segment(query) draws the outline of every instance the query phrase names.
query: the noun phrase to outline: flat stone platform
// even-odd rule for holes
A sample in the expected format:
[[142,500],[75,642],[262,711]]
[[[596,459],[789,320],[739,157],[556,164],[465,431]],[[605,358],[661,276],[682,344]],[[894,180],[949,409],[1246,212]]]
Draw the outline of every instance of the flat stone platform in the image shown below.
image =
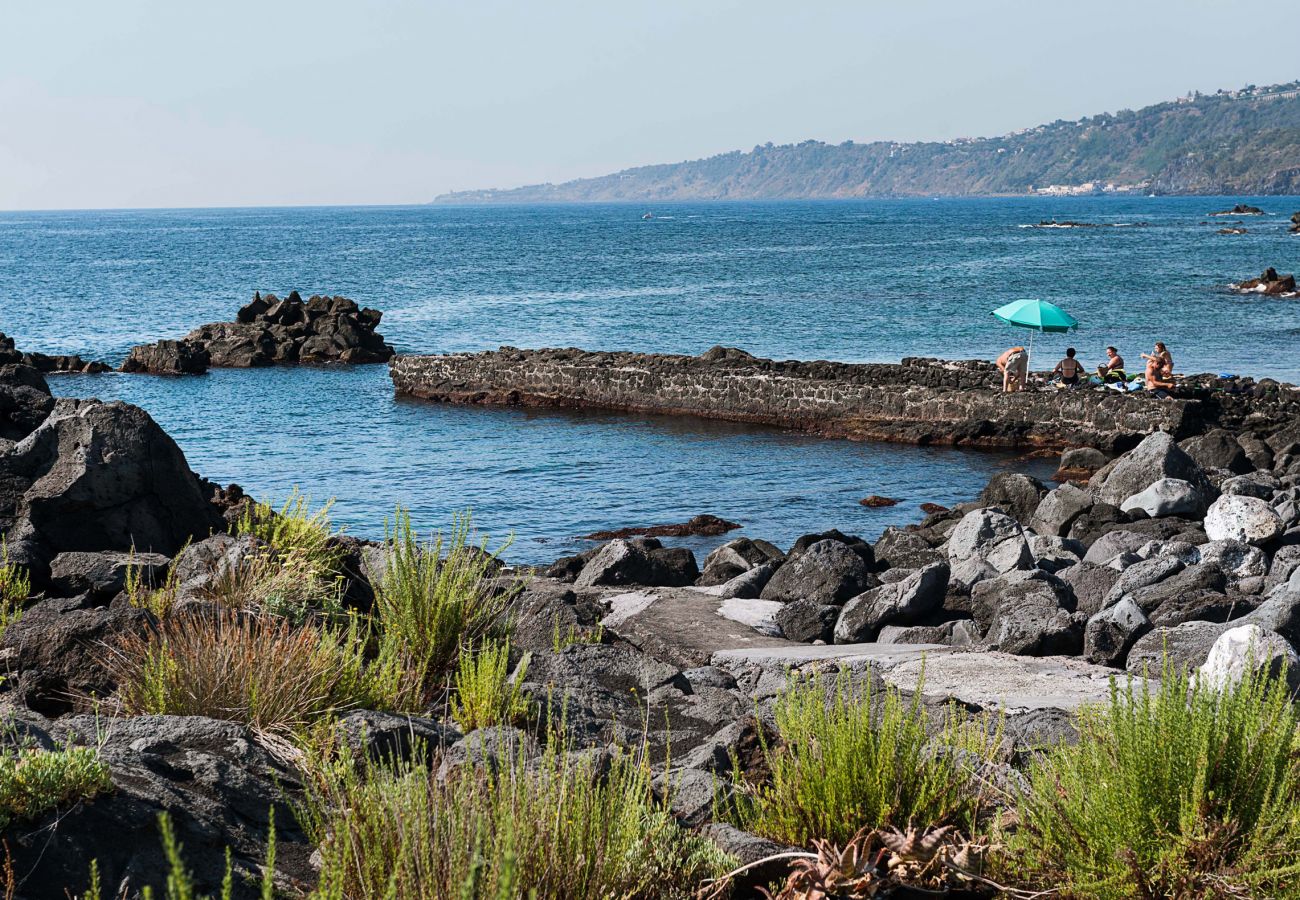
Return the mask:
[[697,357],[565,349],[524,350],[505,348],[479,354],[399,356],[390,361],[390,373],[398,395],[449,403],[595,409],[650,414],[685,415],[770,425],[831,437],[991,448],[1042,448],[1054,450],[1088,445],[1113,453],[1126,450],[1152,431],[1163,430],[1181,439],[1215,428],[1268,430],[1300,417],[1300,390],[1273,382],[1233,381],[1228,391],[1207,375],[1188,380],[1177,397],[1129,394],[1102,388],[1001,393],[999,372],[988,362],[906,359],[898,364],[856,364],[770,360],[719,347]]

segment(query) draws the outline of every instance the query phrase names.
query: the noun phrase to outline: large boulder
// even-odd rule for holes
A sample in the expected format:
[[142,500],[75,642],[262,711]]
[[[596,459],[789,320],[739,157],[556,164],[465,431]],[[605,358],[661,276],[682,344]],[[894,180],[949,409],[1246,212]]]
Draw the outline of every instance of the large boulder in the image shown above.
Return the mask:
[[49,560],[62,551],[132,551],[174,555],[187,541],[224,528],[224,520],[208,501],[198,477],[192,472],[178,446],[142,409],[123,403],[60,399],[43,423],[8,453],[0,454],[0,528],[21,546],[22,561],[32,567],[35,578],[43,582]]
[[762,565],[783,560],[784,554],[773,545],[765,541],[742,537],[730,541],[717,548],[706,557],[698,584],[702,586],[713,586],[723,584]]
[[1034,559],[1026,534],[1018,522],[997,509],[980,508],[967,513],[950,534],[947,546],[947,553],[953,579],[968,588],[984,578],[1032,568]]
[[1038,479],[1024,474],[1007,472],[997,474],[992,478],[979,496],[979,506],[999,508],[1022,524],[1027,525],[1031,522],[1047,489]]
[[762,599],[783,602],[805,599],[811,599],[823,604],[841,604],[879,583],[871,574],[861,555],[848,545],[835,540],[822,540],[813,543],[796,556],[784,563],[768,581],[761,594]]
[[1285,677],[1290,692],[1300,691],[1300,657],[1292,645],[1279,635],[1255,624],[1247,623],[1227,630],[1218,637],[1198,672],[1198,681],[1218,689],[1236,684],[1249,674],[1260,674],[1272,678]]
[[977,585],[972,597],[975,620],[985,628],[984,641],[992,649],[1012,654],[1034,656],[1059,655],[1077,655],[1082,649],[1084,620],[1073,614],[1073,597],[1068,587],[1058,578],[1040,570],[1015,572],[997,579],[986,580]]
[[207,371],[210,363],[210,355],[205,346],[187,341],[161,340],[152,345],[140,345],[132,347],[121,368],[121,372],[166,375],[203,374]]
[[88,595],[71,598],[46,599],[35,604],[0,636],[0,646],[6,654],[14,694],[28,708],[46,715],[56,716],[75,710],[90,709],[97,700],[109,696],[117,685],[103,663],[113,644],[124,635],[144,633],[153,619],[146,611],[126,605],[110,607],[92,605]]
[[64,596],[87,594],[96,599],[110,600],[126,587],[128,572],[134,571],[145,585],[153,585],[161,583],[169,562],[165,555],[144,553],[139,554],[114,551],[98,552],[72,551],[58,554],[50,563],[50,584],[53,591]]
[[1216,566],[1234,581],[1267,575],[1269,570],[1267,557],[1263,551],[1239,540],[1225,539],[1211,541],[1201,545],[1197,549],[1199,561],[1204,564]]
[[914,624],[941,607],[948,586],[949,568],[945,563],[934,563],[899,581],[882,585],[853,598],[846,603],[836,622],[834,636],[836,643],[852,643],[874,640],[883,626],[890,624]]
[[1210,540],[1235,540],[1258,546],[1267,544],[1281,535],[1284,529],[1282,520],[1276,511],[1265,501],[1255,497],[1240,495],[1225,495],[1216,500],[1210,507],[1205,517],[1205,530]]
[[11,441],[21,441],[41,424],[53,409],[55,402],[44,376],[34,368],[23,365],[8,364],[0,366],[0,439]]
[[888,527],[874,545],[874,558],[878,568],[919,569],[926,565],[945,560],[945,551],[935,547],[918,532]]
[[1188,621],[1175,626],[1156,626],[1134,643],[1127,656],[1126,668],[1129,673],[1159,678],[1168,666],[1173,671],[1187,671],[1195,669],[1205,662],[1214,643],[1221,634],[1231,628],[1232,624],[1203,621]]
[[1203,469],[1219,468],[1240,475],[1253,471],[1254,467],[1237,438],[1230,432],[1223,429],[1214,429],[1206,433],[1181,441],[1178,445]]
[[1087,616],[1094,615],[1105,607],[1111,590],[1121,575],[1120,571],[1112,567],[1086,562],[1056,572],[1057,576],[1072,589],[1075,597],[1077,611]]
[[574,583],[575,587],[640,585],[645,586],[683,586],[693,584],[699,575],[692,552],[684,548],[663,548],[656,539],[616,539],[605,544],[586,563]]
[[1120,507],[1123,512],[1141,511],[1151,517],[1177,516],[1186,517],[1198,517],[1204,514],[1206,507],[1206,500],[1198,490],[1190,483],[1180,479],[1166,478],[1155,482],[1143,490],[1125,499]]
[[1084,657],[1096,664],[1122,668],[1129,652],[1134,643],[1152,627],[1152,623],[1132,599],[1125,598],[1114,605],[1096,614],[1089,619],[1085,628],[1084,643]]
[[1106,606],[1111,605],[1143,588],[1156,584],[1184,570],[1185,565],[1178,557],[1168,556],[1158,556],[1138,562],[1124,569],[1106,599]]
[[841,611],[840,607],[822,603],[814,599],[802,599],[781,604],[773,619],[785,638],[789,640],[805,643],[816,641],[830,642],[833,636],[835,625]]
[[1118,506],[1130,497],[1143,491],[1156,482],[1166,478],[1175,478],[1189,483],[1204,496],[1211,496],[1212,489],[1195,460],[1179,447],[1170,434],[1158,432],[1147,437],[1135,448],[1122,456],[1111,466],[1094,475],[1090,485],[1099,501]]
[[1088,492],[1071,483],[1066,483],[1047,493],[1040,502],[1030,523],[1030,527],[1040,535],[1067,536],[1076,519],[1090,508],[1093,502]]
[[97,715],[67,718],[50,727],[55,740],[96,746],[111,775],[113,790],[94,799],[48,813],[36,821],[11,827],[6,834],[18,878],[17,895],[32,900],[66,900],[65,888],[79,892],[87,886],[89,860],[95,860],[105,896],[136,896],[147,887],[158,897],[167,896],[169,867],[158,823],[159,813],[167,812],[197,896],[219,896],[229,852],[235,885],[259,883],[264,862],[271,815],[275,815],[277,893],[298,894],[316,881],[309,859],[313,847],[294,815],[303,794],[299,774],[260,743],[258,737],[241,725],[198,717],[150,716],[108,721]]

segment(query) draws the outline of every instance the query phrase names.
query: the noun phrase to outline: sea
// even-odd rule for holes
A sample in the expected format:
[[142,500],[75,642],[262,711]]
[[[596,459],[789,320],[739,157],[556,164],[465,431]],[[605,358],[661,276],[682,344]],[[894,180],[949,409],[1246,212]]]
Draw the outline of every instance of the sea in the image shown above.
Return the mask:
[[[993,308],[1022,297],[1049,299],[1081,320],[1078,333],[1035,338],[1035,366],[1052,363],[1069,344],[1090,367],[1111,343],[1133,361],[1157,339],[1168,343],[1180,372],[1240,373],[1300,382],[1300,301],[1232,294],[1225,286],[1274,266],[1286,273],[1300,268],[1300,237],[1287,232],[1300,198],[1124,197],[797,202],[0,212],[0,328],[25,350],[74,354],[119,364],[133,344],[180,337],[201,323],[228,320],[255,292],[343,295],[384,311],[381,333],[402,353],[435,353],[564,346],[696,354],[721,343],[767,357],[877,362],[916,356],[987,359],[1027,337],[992,318]],[[950,504],[974,497],[993,474],[1009,469],[1048,476],[1052,464],[1009,454],[825,440],[761,427],[669,417],[444,406],[394,397],[385,366],[215,370],[205,376],[173,378],[113,374],[50,376],[56,394],[126,401],[144,407],[176,440],[197,473],[276,503],[298,490],[331,507],[333,523],[360,537],[380,537],[399,504],[428,532],[468,510],[480,535],[512,562],[542,563],[593,545],[583,536],[599,530],[673,523],[707,512],[743,525],[727,537],[676,539],[701,555],[730,536],[749,535],[787,545],[801,534],[835,528],[874,539],[886,526],[918,521],[922,502]],[[1263,216],[1212,216],[1240,201],[1261,207]],[[872,493],[899,499],[893,508],[866,508],[858,502]],[[1098,227],[1038,227],[1051,220],[1084,222]],[[1247,234],[1217,233],[1239,222]]]

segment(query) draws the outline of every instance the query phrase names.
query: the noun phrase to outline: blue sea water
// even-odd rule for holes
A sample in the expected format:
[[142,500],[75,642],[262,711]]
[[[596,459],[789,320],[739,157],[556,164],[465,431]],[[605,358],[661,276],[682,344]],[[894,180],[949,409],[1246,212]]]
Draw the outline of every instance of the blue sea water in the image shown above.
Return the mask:
[[[697,353],[719,343],[774,357],[890,362],[908,355],[989,358],[1023,337],[998,324],[988,312],[1011,298],[1042,297],[1065,307],[1084,323],[1078,335],[1038,339],[1037,358],[1045,362],[1071,342],[1089,364],[1112,342],[1133,359],[1158,338],[1169,343],[1181,371],[1232,371],[1299,381],[1300,302],[1229,294],[1223,285],[1273,267],[1299,269],[1300,237],[1286,232],[1298,198],[1245,198],[1270,214],[1243,219],[1248,235],[1216,235],[1231,219],[1206,216],[1244,198],[1124,198],[653,204],[654,220],[627,205],[256,209],[0,213],[0,329],[31,351],[72,352],[118,364],[132,344],[180,336],[203,322],[229,319],[254,291],[342,294],[385,311],[382,333],[402,352],[478,351],[504,344]],[[787,543],[800,533],[834,527],[869,535],[918,518],[916,503],[968,499],[999,467],[1032,465],[1002,455],[817,440],[766,429],[682,419],[444,407],[394,399],[384,366],[214,372],[201,378],[169,379],[119,375],[55,377],[51,384],[59,394],[127,400],[145,407],[176,438],[197,472],[274,500],[298,485],[318,498],[336,496],[335,519],[357,535],[380,535],[385,516],[401,501],[425,527],[445,522],[454,510],[472,507],[478,527],[498,538],[514,533],[509,559],[540,562],[584,545],[575,538],[597,529],[675,522],[704,511],[743,523],[745,533]],[[1118,227],[1043,230],[1026,226],[1055,217]],[[873,492],[903,499],[893,509],[864,509],[856,501]],[[685,541],[701,552],[718,541]]]

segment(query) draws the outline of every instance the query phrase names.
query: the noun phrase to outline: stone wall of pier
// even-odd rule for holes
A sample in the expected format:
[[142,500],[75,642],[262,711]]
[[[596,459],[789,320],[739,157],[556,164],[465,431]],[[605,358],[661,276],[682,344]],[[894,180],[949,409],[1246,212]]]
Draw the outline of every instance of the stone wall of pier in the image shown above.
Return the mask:
[[720,348],[698,357],[580,350],[502,350],[485,353],[396,357],[389,366],[397,394],[442,402],[592,409],[694,416],[773,425],[834,437],[997,448],[1089,446],[1123,450],[1141,436],[1160,429],[1182,437],[1203,431],[1209,418],[1204,399],[1167,399],[1094,390],[1002,394],[999,373],[988,362],[906,359],[898,364],[858,364],[767,360]]

